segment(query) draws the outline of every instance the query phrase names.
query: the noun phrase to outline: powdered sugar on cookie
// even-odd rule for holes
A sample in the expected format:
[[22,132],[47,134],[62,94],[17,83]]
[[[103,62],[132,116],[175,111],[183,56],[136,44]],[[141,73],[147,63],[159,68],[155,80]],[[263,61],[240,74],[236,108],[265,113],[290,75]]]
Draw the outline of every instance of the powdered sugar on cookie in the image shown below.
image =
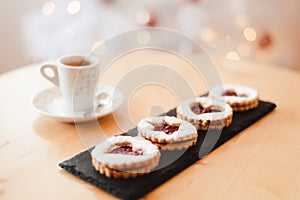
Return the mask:
[[192,139],[196,137],[197,137],[197,131],[193,125],[188,122],[181,119],[179,119],[175,117],[163,116],[159,116],[161,117],[150,117],[142,119],[138,124],[138,127],[139,135],[148,139],[149,139],[154,142],[164,143],[168,143],[182,141]]
[[209,128],[220,129],[231,124],[233,112],[231,107],[225,102],[214,99],[207,97],[196,97],[196,98],[185,101],[180,104],[177,108],[177,116],[180,118],[188,121],[195,125],[197,129],[206,130]]
[[[220,100],[226,101],[227,102],[231,104],[236,103],[240,103],[254,100],[258,98],[258,92],[253,88],[245,86],[234,84],[226,84],[218,86],[212,88],[210,91],[210,96],[211,96]],[[230,91],[235,92],[235,95],[226,95],[226,91]]]
[[[102,164],[111,168],[119,170],[130,168],[142,167],[148,164],[153,159],[160,155],[158,148],[150,142],[141,138],[128,136],[116,136],[108,139],[102,143],[96,146],[91,153],[92,157],[94,158]],[[128,153],[125,152],[128,151]]]
[[259,102],[259,96],[257,91],[253,88],[245,86],[232,84],[224,84],[226,85],[222,85],[214,87],[210,90],[210,96],[213,98],[223,101],[227,102],[231,106],[234,111],[245,111],[257,107]]

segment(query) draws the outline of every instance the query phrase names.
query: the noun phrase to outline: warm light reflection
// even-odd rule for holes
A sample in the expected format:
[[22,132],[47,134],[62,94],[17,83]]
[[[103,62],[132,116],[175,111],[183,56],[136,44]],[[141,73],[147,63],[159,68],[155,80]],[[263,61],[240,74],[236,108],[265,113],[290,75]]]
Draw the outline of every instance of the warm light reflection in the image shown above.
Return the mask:
[[236,22],[238,26],[242,28],[247,26],[249,24],[248,19],[244,14],[241,13],[239,14],[235,17],[235,22]]
[[204,41],[209,42],[213,40],[216,36],[216,34],[214,30],[208,27],[206,27],[202,29],[201,33],[201,37]]
[[48,2],[47,2],[43,5],[42,9],[42,13],[45,15],[50,15],[54,12],[55,8],[55,3],[51,1],[50,1]]
[[231,39],[231,36],[227,34],[225,37],[226,41],[228,41],[228,43]]
[[81,7],[80,1],[76,0],[72,0],[74,1],[70,1],[68,4],[67,8],[67,12],[72,15],[76,14],[80,11]]
[[228,60],[234,60],[239,61],[240,59],[240,57],[238,53],[234,51],[231,51],[227,53],[226,58]]
[[253,41],[255,40],[257,36],[256,32],[253,28],[249,27],[248,27],[246,28],[245,28],[243,32],[245,39],[249,41]]
[[144,10],[142,10],[138,12],[136,16],[136,19],[137,23],[142,24],[147,24],[150,20],[150,13]]

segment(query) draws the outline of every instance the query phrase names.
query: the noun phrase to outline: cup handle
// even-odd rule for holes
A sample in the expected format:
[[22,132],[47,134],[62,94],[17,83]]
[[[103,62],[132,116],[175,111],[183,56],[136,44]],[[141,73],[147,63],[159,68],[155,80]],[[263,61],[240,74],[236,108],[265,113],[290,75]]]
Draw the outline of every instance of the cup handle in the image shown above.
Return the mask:
[[[53,83],[54,85],[59,86],[59,82],[58,75],[57,67],[54,65],[48,64],[43,65],[40,69],[40,72],[44,77],[45,78],[49,81]],[[47,69],[49,69],[53,72],[53,76],[51,76],[48,74],[46,72]]]

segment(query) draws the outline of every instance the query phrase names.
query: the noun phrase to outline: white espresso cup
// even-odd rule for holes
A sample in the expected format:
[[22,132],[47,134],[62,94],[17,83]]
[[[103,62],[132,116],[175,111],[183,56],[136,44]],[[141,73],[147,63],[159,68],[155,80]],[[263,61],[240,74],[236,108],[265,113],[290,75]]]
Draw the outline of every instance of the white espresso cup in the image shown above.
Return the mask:
[[[40,71],[43,76],[52,83],[59,88],[62,95],[64,106],[67,111],[76,111],[80,112],[83,111],[87,111],[93,109],[94,103],[95,90],[97,86],[97,84],[99,73],[99,60],[96,56],[75,55],[71,55],[62,57],[57,60],[56,64],[45,64],[41,66]],[[50,75],[49,71],[52,71]]]

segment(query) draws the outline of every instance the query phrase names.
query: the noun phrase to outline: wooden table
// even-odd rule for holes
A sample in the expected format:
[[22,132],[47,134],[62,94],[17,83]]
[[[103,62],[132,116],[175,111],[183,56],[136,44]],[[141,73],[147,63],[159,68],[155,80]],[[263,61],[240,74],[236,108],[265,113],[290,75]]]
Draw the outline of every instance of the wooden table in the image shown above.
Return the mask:
[[[277,104],[276,110],[239,134],[210,154],[185,170],[144,197],[146,199],[300,199],[300,114],[299,109],[300,95],[299,91],[300,81],[300,73],[275,66],[246,62],[216,60],[218,68],[224,82],[245,84],[257,88],[260,94],[261,99],[271,101]],[[34,112],[31,106],[31,100],[38,93],[52,85],[40,76],[38,65],[32,65],[15,70],[0,76],[1,105],[0,126],[0,199],[115,199],[115,197],[98,188],[71,175],[58,167],[58,163],[69,158],[87,148],[82,144],[74,125],[60,123]],[[160,61],[179,69],[180,73],[193,84],[195,93],[200,94],[206,90],[197,79],[192,72],[187,69],[187,63],[164,53],[159,54],[138,52],[123,57],[116,61],[104,77],[102,82],[115,85],[128,68],[121,70],[115,66],[136,66],[141,62]],[[149,115],[149,107],[159,101],[164,110],[174,107],[177,103],[174,97],[167,98],[170,92],[160,88],[154,88],[144,87],[144,91],[138,90],[131,98],[129,108],[132,113],[132,120],[136,122],[143,117]],[[122,132],[114,123],[114,118],[110,115],[100,120],[100,124],[108,136]],[[144,99],[145,92],[156,94]]]

